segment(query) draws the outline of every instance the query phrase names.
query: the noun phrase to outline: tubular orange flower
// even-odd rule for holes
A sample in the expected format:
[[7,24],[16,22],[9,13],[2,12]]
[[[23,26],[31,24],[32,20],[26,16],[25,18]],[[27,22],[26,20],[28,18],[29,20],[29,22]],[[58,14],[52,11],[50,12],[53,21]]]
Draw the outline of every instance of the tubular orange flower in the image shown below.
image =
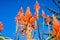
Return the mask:
[[53,23],[52,28],[55,29],[56,33],[59,29],[57,28],[59,27],[59,23],[56,17],[54,15],[53,18]]
[[26,21],[29,21],[32,16],[31,11],[30,13],[30,9],[31,8],[27,7],[25,18]]
[[39,8],[39,4],[36,0],[36,5],[35,3],[34,8],[37,12],[38,11],[40,7]]
[[[35,22],[37,18],[37,14],[35,13],[33,18],[31,12],[30,14],[30,9],[31,8],[27,7],[26,15],[25,16],[25,20],[24,21],[20,21],[19,24],[26,25],[28,25],[28,23],[33,23]],[[33,26],[35,26],[34,24]],[[33,24],[31,24],[31,25],[32,25]]]
[[22,7],[21,7],[19,12],[17,16],[17,19],[22,20],[24,20],[25,19]]
[[45,20],[48,24],[50,21],[50,17],[48,15]]
[[[53,31],[52,32],[54,32],[52,35],[57,37],[56,39],[58,40],[59,38],[58,37],[60,36],[60,23],[58,21],[57,18],[53,15],[53,25],[52,25],[52,29]],[[54,34],[54,33],[56,33]],[[54,31],[55,31],[55,32]]]
[[42,18],[45,18],[45,14],[43,10],[42,11]]
[[15,21],[17,25],[16,27],[16,31],[17,33],[18,29],[19,22],[24,20],[25,19],[22,7],[21,7],[19,12],[17,16],[16,15],[16,20]]
[[2,24],[0,21],[0,31],[3,29]]

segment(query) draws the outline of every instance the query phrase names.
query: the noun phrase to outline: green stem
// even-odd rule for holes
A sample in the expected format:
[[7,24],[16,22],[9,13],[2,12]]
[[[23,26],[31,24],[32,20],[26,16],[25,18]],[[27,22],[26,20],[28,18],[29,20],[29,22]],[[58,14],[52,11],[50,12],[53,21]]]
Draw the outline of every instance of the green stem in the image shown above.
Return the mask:
[[39,24],[38,27],[38,32],[39,36],[38,34],[39,40],[41,40],[40,33]]
[[16,33],[14,39],[15,40],[17,40],[18,29],[18,25],[17,23],[16,29]]
[[36,33],[34,30],[33,37],[32,37],[33,39]]
[[14,40],[18,39],[16,38],[17,34],[16,32],[14,39]]
[[[38,30],[38,34],[39,40],[41,40],[40,33],[39,21],[39,17],[38,11],[35,12],[38,14],[37,16],[38,16],[36,23]],[[37,25],[37,23],[38,23],[38,24]]]
[[42,40],[44,40],[44,19],[43,17],[43,21],[42,30]]
[[50,27],[48,22],[48,28],[49,36],[50,38]]
[[18,34],[18,40],[20,39]]

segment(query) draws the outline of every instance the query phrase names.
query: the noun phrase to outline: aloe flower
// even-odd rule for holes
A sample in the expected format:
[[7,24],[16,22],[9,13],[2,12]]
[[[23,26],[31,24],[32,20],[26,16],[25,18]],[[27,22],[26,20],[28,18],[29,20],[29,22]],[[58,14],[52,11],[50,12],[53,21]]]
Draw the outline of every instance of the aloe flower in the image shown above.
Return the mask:
[[18,28],[19,22],[24,20],[25,19],[24,14],[22,7],[21,7],[20,11],[19,11],[17,16],[16,17],[16,26],[17,24],[16,29],[16,33],[18,30]]
[[38,11],[40,8],[38,1],[36,1],[36,5],[35,3],[34,8],[38,14]]
[[56,17],[53,15],[53,20],[52,31],[52,36],[54,37],[53,40],[59,40],[60,38],[60,24]]
[[[23,9],[20,9],[20,12],[18,14],[16,18],[16,23],[19,25],[24,25],[24,26],[19,29],[21,30],[19,30],[22,35],[23,37],[25,33],[26,35],[26,40],[32,40],[31,33],[32,30],[36,29],[35,21],[37,20],[37,14],[35,13],[33,17],[30,11],[30,9],[31,8],[27,7],[26,14],[24,16],[23,11],[21,11]],[[17,29],[18,31],[18,26],[16,27]],[[24,27],[25,26],[25,29]]]
[[[15,20],[16,24],[16,34],[14,40],[17,40],[17,38],[16,38],[18,34],[19,29],[18,31],[19,26],[19,22],[24,20],[25,18],[24,17],[24,13],[22,7],[21,7],[15,19],[17,20]],[[22,25],[21,24],[21,26],[22,26]]]

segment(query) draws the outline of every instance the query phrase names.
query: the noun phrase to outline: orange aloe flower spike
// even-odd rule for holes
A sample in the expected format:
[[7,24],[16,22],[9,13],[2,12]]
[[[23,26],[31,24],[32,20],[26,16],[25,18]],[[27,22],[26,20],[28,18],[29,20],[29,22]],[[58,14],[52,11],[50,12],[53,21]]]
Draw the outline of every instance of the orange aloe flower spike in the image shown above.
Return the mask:
[[31,8],[27,7],[25,18],[26,21],[29,21],[32,16],[31,11],[30,13],[30,9]]
[[35,6],[34,4],[34,8],[37,12],[38,11],[40,7],[39,8],[39,4],[37,0]]
[[45,14],[43,10],[42,11],[42,18],[45,18]]
[[59,23],[56,17],[53,15],[53,22],[52,29],[56,31],[57,34],[59,30]]
[[0,31],[3,29],[2,24],[0,21]]
[[23,20],[25,19],[24,14],[22,7],[21,7],[19,12],[17,16],[18,19]]
[[25,19],[24,13],[22,7],[20,9],[20,19],[23,20]]
[[58,30],[59,23],[57,19],[54,15],[52,15],[53,19],[53,23],[52,27],[56,30]]
[[50,17],[48,15],[45,20],[47,24],[48,23],[50,22]]

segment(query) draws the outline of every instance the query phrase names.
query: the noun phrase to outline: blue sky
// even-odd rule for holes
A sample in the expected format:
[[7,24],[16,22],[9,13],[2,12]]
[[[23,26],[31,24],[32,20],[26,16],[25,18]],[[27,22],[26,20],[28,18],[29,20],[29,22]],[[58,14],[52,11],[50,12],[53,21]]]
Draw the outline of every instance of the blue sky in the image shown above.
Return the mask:
[[[17,15],[20,8],[22,5],[23,11],[24,9],[24,14],[28,5],[30,8],[30,10],[32,14],[33,15],[35,11],[34,10],[34,5],[36,1],[37,0],[0,0],[0,20],[3,24],[2,36],[3,35],[5,37],[9,37],[13,39],[15,34],[16,27],[15,20],[16,15]],[[41,15],[41,11],[44,10],[46,12],[44,13],[51,16],[53,14],[49,12],[51,11],[49,11],[43,6],[46,5],[55,10],[59,11],[59,10],[52,1],[53,0],[38,0],[38,1],[40,5],[39,15]],[[42,23],[40,23],[40,30],[42,33]],[[45,32],[47,32],[48,31],[46,26],[45,28]],[[39,21],[42,22],[42,19]],[[36,32],[38,31],[36,30],[35,30]],[[25,39],[24,37],[23,40]],[[20,35],[21,35],[21,34],[20,33]],[[37,35],[37,34],[36,33],[36,35]],[[21,39],[21,36],[20,37]],[[37,36],[37,38],[38,38],[38,37]]]

